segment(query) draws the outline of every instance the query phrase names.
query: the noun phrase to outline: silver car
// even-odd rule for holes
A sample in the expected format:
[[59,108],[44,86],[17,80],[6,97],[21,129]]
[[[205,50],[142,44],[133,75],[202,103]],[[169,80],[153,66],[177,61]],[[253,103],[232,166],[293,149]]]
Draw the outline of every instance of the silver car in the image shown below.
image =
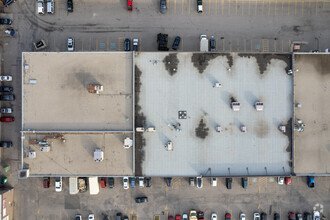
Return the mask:
[[68,37],[68,44],[67,42],[68,51],[74,51],[74,39],[70,37],[69,39]]
[[167,4],[166,0],[160,0],[160,12],[164,14],[165,12],[166,14],[167,8]]

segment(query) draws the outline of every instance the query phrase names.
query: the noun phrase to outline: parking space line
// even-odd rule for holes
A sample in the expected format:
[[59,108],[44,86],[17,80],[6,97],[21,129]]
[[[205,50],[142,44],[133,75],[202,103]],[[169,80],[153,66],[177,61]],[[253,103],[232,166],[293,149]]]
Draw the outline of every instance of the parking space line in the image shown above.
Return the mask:
[[283,39],[282,42],[281,51],[284,52],[283,49]]
[[221,11],[222,9],[221,15],[223,15],[223,12],[224,0],[222,0],[221,7]]
[[229,43],[230,47],[230,52],[232,52],[232,41],[231,39]]
[[184,0],[182,0],[182,16],[183,14],[184,2]]
[[292,52],[290,51],[291,49],[291,40],[289,40],[289,52]]
[[274,40],[274,52],[276,52],[276,40]]
[[98,43],[98,40],[96,40],[96,49],[94,50],[98,51],[98,45],[99,47]]
[[242,16],[244,16],[244,2],[245,4],[244,0],[242,3],[241,1],[242,7]]
[[315,6],[316,4],[315,8],[316,16],[318,12],[317,8],[318,10],[318,0],[316,0]]
[[181,39],[181,48],[183,52],[183,39]]
[[91,51],[91,38],[89,38],[89,51]]
[[246,40],[244,40],[244,52],[246,52]]
[[228,15],[230,15],[231,1],[232,0],[228,0],[229,4],[228,11]]
[[208,13],[210,16],[211,6],[211,0],[209,0],[209,8]]
[[290,14],[290,0],[288,0],[288,17]]
[[189,0],[189,1],[188,14],[190,14],[190,6],[191,0]]
[[81,40],[82,51],[84,51],[84,39]]
[[281,14],[283,17],[284,13],[284,0],[282,0],[282,12]]
[[264,6],[264,0],[262,0],[262,11],[261,15],[263,16]]
[[248,9],[249,7],[248,11],[249,11],[248,15],[250,16],[250,10],[251,6],[250,8],[251,2],[251,0],[249,0],[249,5]]
[[255,3],[255,16],[257,16],[257,10],[258,4],[258,0],[256,0]]
[[222,46],[224,52],[225,50],[225,41],[226,40],[222,39]]
[[304,13],[304,0],[301,0],[302,8],[302,12],[301,10],[302,13],[302,17]]
[[237,41],[237,52],[239,52],[239,38]]
[[217,15],[217,0],[215,0],[215,15]]
[[270,12],[271,4],[270,0],[268,2],[268,16],[270,16]]
[[176,14],[176,0],[174,0],[174,14]]
[[109,51],[109,36],[107,39],[107,51]]
[[296,17],[296,12],[297,4],[297,0],[295,0],[295,7],[294,14]]
[[55,37],[53,43],[54,43],[54,47],[56,50],[56,44]]
[[237,16],[238,6],[238,0],[236,0],[236,10],[235,8],[236,12],[236,16]]
[[323,5],[322,7],[324,10],[325,6],[326,0],[323,0]]
[[275,0],[275,10],[274,11],[276,17],[277,14],[277,0]]
[[253,44],[252,40],[250,40],[251,48],[251,52],[253,52]]

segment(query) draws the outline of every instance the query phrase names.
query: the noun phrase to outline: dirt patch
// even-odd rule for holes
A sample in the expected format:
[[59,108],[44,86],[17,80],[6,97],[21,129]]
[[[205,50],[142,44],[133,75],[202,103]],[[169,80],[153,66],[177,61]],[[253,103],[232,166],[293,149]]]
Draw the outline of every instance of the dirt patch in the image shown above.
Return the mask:
[[295,55],[296,64],[299,60],[299,62],[305,62],[312,65],[316,70],[316,74],[320,74],[325,75],[330,74],[330,56],[326,54],[313,54],[309,55],[303,54],[298,54],[300,55]]
[[168,71],[171,76],[172,76],[177,72],[178,68],[179,59],[177,57],[177,53],[173,53],[169,54],[169,55],[165,57],[163,61],[165,65],[165,69]]
[[289,143],[287,148],[286,151],[290,153],[290,158],[289,163],[288,161],[290,167],[292,167],[292,118],[291,118],[287,121],[286,128],[286,132],[285,134],[288,138]]
[[[145,127],[146,123],[146,118],[141,110],[141,106],[139,106],[139,98],[141,87],[141,82],[140,78],[142,74],[141,70],[135,65],[135,127]],[[145,138],[143,137],[143,133],[137,132],[135,132],[135,175],[138,176],[142,176],[142,164],[144,160],[145,156],[144,148],[145,146]]]
[[260,120],[256,123],[255,130],[256,134],[258,138],[262,138],[266,137],[269,133],[269,127],[267,123],[261,120]]
[[205,124],[203,119],[201,119],[198,126],[195,130],[196,135],[198,138],[205,139],[208,135],[209,128],[206,126],[206,122]]
[[259,68],[260,74],[263,74],[267,68],[268,64],[270,64],[270,63],[272,59],[276,59],[284,61],[287,64],[285,70],[287,73],[292,67],[292,63],[291,54],[238,54],[238,56],[243,57],[248,57],[246,58],[254,57],[256,58]]

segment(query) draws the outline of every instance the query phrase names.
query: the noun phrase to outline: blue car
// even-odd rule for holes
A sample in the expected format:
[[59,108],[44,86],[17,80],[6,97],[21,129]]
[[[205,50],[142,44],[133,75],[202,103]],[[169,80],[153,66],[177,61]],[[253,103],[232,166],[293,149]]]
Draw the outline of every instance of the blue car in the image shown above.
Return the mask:
[[133,177],[131,179],[131,187],[134,188],[135,188],[136,179],[137,178]]

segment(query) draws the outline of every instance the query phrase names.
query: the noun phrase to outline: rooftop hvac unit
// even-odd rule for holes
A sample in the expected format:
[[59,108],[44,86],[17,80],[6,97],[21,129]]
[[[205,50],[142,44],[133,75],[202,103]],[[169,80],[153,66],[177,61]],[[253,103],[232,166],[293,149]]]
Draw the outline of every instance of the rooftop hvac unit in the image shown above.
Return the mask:
[[173,142],[172,141],[168,141],[166,145],[165,144],[165,149],[168,151],[173,151],[174,150],[173,147]]
[[240,109],[240,103],[238,102],[232,102],[231,104],[233,111],[239,111]]
[[255,105],[256,110],[259,111],[263,111],[264,107],[263,102],[256,102]]
[[94,152],[94,162],[102,162],[104,158],[104,155],[102,150],[100,149],[96,149]]
[[41,145],[40,147],[40,151],[43,152],[49,152],[50,150],[50,146],[48,145]]
[[133,140],[128,137],[127,136],[124,140],[124,147],[125,149],[129,149],[133,144]]
[[155,127],[149,127],[149,129],[148,127],[146,131],[149,132],[156,132],[156,131]]
[[19,171],[19,175],[18,178],[21,179],[27,179],[29,176],[29,169],[23,169]]
[[280,124],[279,129],[282,133],[286,133],[286,126],[285,125],[281,125]]
[[144,132],[145,131],[144,127],[136,127],[136,132]]
[[222,130],[221,126],[216,126],[216,131],[220,133],[222,132]]
[[89,84],[87,88],[87,89],[89,93],[93,93],[100,94],[100,92],[103,92],[103,87],[102,85],[94,84]]
[[34,159],[35,157],[36,159],[36,152],[34,150],[30,150],[32,151],[29,151],[28,158]]
[[214,84],[213,87],[216,88],[220,88],[222,86],[220,82],[219,84],[218,82]]
[[247,129],[245,125],[242,125],[241,128],[241,132],[246,133],[247,131]]

